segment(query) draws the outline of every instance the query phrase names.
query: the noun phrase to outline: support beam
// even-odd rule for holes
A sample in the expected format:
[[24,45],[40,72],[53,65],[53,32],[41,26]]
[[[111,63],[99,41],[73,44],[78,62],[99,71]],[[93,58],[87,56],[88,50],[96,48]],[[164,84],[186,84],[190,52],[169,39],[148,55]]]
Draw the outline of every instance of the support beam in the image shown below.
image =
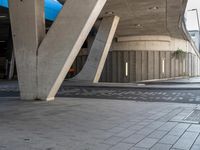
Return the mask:
[[66,75],[75,59],[90,31],[101,11],[107,0],[67,0],[63,7],[63,8],[47,35],[41,44],[38,51],[38,98],[44,100],[53,100]]
[[106,16],[108,17],[104,17],[100,25],[99,29],[92,46],[86,62],[83,68],[79,74],[72,79],[74,81],[94,82],[95,83],[99,81],[105,62],[112,43],[119,21],[119,17],[115,16]]
[[19,85],[21,93],[21,99],[32,100],[37,98],[37,75],[36,77],[37,69],[37,50],[39,45],[43,39],[45,35],[45,31],[44,8],[44,1],[42,0],[9,0],[9,7],[12,32],[16,62],[17,66],[18,76]]

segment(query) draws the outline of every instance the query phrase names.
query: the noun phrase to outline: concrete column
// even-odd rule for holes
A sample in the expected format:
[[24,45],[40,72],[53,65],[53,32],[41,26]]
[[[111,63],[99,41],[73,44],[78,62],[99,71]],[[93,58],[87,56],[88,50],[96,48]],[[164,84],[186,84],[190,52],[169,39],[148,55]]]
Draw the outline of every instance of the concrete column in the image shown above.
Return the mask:
[[71,80],[78,81],[95,82],[95,83],[99,81],[105,62],[112,43],[119,21],[119,17],[115,16],[106,16],[108,17],[104,17],[101,23],[97,34],[93,43],[89,54],[86,62],[83,68],[79,74]]
[[64,5],[62,10],[58,16],[58,17],[52,26],[47,35],[41,44],[38,51],[38,74],[37,72],[38,80],[38,98],[44,100],[53,100],[66,75],[75,59],[90,31],[101,11],[107,0],[67,0]]
[[36,99],[37,97],[37,78],[36,74],[37,66],[37,50],[39,45],[43,39],[45,35],[45,31],[44,8],[44,1],[42,0],[9,0],[9,7],[12,32],[16,62],[17,66],[18,76],[19,85],[21,93],[21,98],[27,100],[32,99]]

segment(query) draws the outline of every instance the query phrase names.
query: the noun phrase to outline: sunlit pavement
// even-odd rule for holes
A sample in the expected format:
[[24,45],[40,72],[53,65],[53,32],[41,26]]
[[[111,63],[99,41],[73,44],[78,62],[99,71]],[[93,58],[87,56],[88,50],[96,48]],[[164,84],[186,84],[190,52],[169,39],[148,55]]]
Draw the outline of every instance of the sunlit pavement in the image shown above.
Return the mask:
[[[191,104],[187,104],[148,102],[141,102],[100,99],[68,98],[58,98],[54,101],[50,102],[34,101],[29,102],[20,100],[13,98],[1,98],[0,105],[0,149],[3,150],[130,150],[139,150],[154,149],[158,150],[177,149],[185,149],[200,150],[200,126],[198,123],[199,120],[193,116],[188,118],[187,117],[195,109],[198,117],[199,114],[199,109],[198,105]],[[193,118],[193,123],[189,120]]]
[[156,88],[118,87],[112,87],[107,85],[101,86],[75,86],[63,84],[59,91],[58,96],[55,101],[48,102],[42,101],[25,101],[19,100],[19,90],[16,82],[1,82],[0,91],[0,150],[146,150],[150,149],[155,150],[200,150],[200,93],[198,88],[188,90],[179,88],[170,89],[166,88],[161,89]]

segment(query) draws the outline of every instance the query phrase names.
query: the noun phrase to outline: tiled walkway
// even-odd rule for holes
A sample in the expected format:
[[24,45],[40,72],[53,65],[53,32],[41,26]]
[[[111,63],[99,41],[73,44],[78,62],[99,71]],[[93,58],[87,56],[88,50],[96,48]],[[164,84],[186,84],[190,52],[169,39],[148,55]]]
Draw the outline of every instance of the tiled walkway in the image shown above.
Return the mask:
[[52,102],[27,102],[14,99],[5,99],[1,98],[0,105],[0,150],[149,150],[147,149],[156,150],[184,150],[200,150],[200,125],[187,122],[185,122],[185,118],[195,109],[199,110],[199,106],[194,104],[188,104],[143,102],[106,100],[100,99],[87,99],[79,98],[75,99],[69,98],[59,98]]

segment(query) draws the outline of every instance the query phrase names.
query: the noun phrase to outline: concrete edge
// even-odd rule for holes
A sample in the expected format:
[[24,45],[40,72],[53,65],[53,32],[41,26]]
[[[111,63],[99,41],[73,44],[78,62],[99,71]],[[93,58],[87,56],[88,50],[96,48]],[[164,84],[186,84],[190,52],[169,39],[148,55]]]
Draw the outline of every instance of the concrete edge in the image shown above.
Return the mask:
[[77,85],[73,84],[67,84],[63,85],[63,88],[66,87],[78,88],[76,87],[85,88],[107,88],[111,89],[115,88],[122,89],[144,89],[161,90],[200,90],[200,86],[193,87],[189,86],[179,87],[175,86],[177,87],[162,85],[157,85],[149,86],[145,84],[137,85],[138,84],[134,85],[117,85],[111,84],[113,85],[93,84],[81,84]]

